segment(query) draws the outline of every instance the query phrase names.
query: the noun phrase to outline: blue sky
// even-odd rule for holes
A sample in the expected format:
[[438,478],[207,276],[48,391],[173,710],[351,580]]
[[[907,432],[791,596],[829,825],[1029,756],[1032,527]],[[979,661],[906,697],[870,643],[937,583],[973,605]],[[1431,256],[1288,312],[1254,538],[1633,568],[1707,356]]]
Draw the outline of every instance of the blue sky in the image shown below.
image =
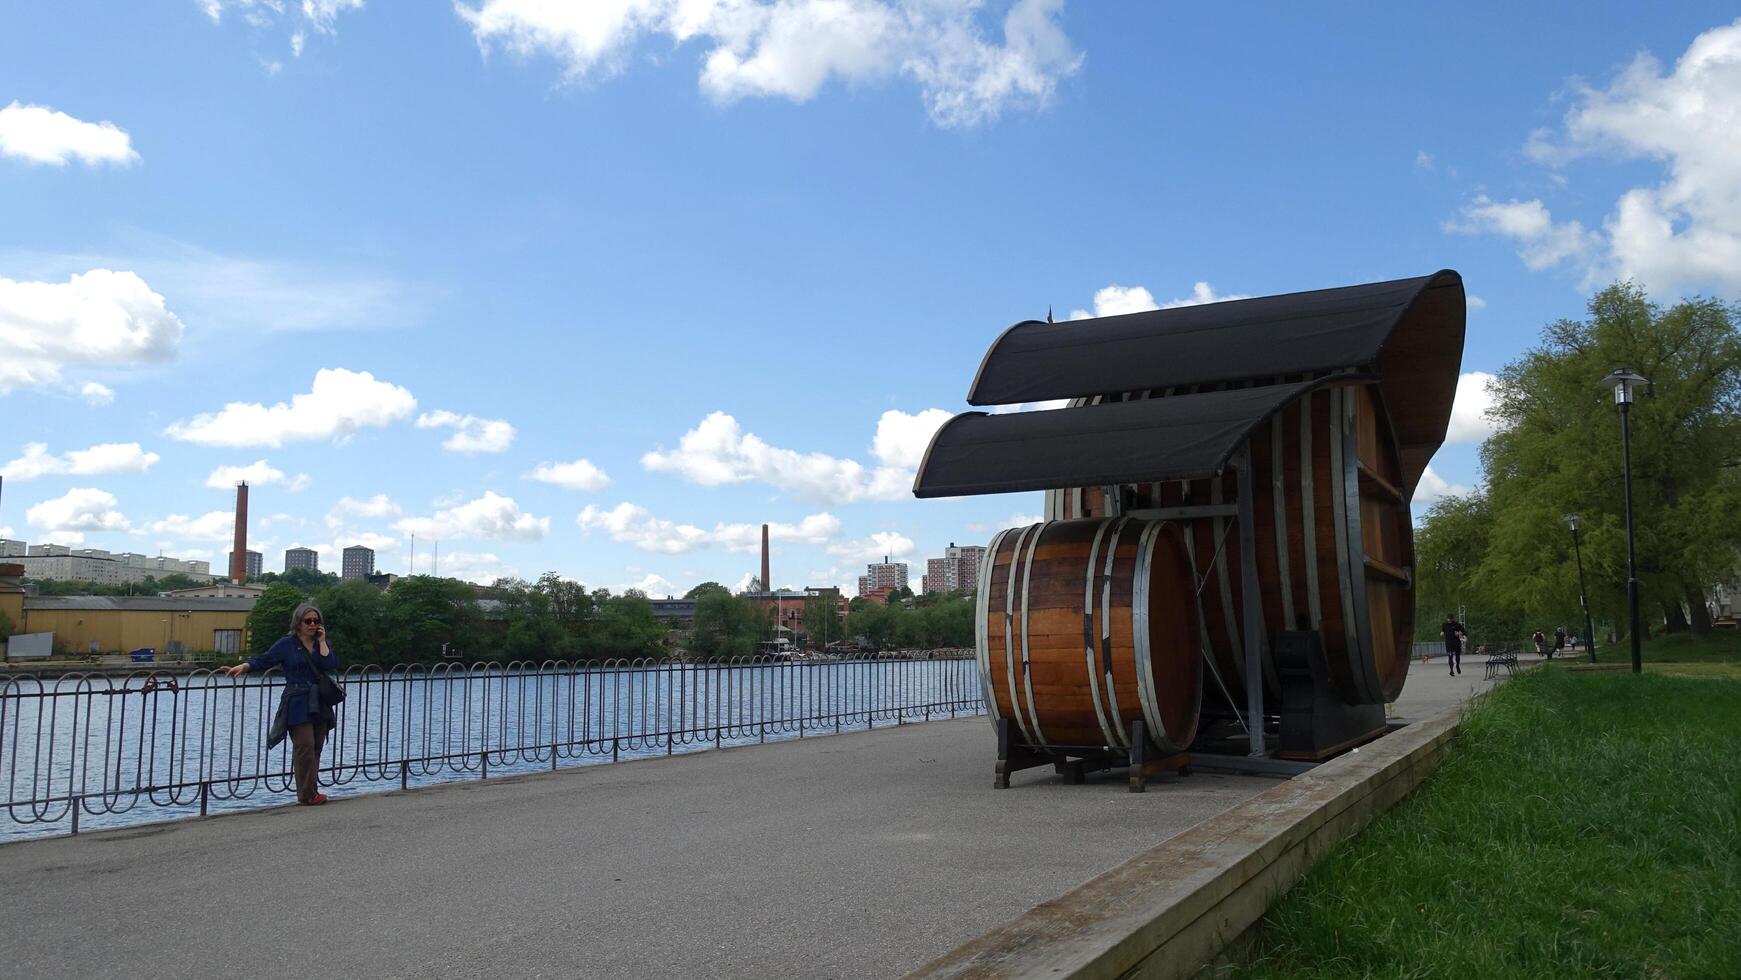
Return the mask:
[[1741,20],[1719,3],[1304,7],[1023,0],[616,0],[596,3],[169,0],[144,5],[64,0],[0,10],[0,471],[0,536],[223,560],[235,474],[253,478],[253,543],[276,568],[286,547],[377,546],[381,568],[406,571],[415,533],[421,571],[439,539],[443,572],[480,579],[553,570],[595,586],[679,592],[704,579],[736,584],[755,568],[756,525],[775,524],[774,584],[851,584],[866,559],[890,552],[915,563],[1039,511],[1038,494],[920,502],[905,491],[935,423],[959,409],[983,349],[1016,319],[1324,287],[1459,269],[1473,297],[1458,417],[1421,496],[1479,482],[1480,382],[1613,277],[1634,276],[1657,296],[1741,294]]

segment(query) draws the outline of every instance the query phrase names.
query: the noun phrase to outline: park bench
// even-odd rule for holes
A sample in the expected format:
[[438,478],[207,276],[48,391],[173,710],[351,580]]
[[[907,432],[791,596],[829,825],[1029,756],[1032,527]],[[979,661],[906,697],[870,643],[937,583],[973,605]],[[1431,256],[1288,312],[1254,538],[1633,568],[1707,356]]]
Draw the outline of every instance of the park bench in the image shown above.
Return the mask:
[[1509,675],[1514,675],[1518,665],[1518,659],[1517,650],[1512,647],[1502,647],[1489,653],[1484,664],[1486,679],[1493,679],[1501,668],[1505,669]]

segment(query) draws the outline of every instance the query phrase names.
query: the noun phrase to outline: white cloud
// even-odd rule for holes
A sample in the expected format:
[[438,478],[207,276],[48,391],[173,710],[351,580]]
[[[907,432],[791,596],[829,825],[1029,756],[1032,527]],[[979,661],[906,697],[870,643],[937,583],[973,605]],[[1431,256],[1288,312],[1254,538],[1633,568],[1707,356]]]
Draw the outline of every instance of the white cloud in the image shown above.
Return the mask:
[[891,559],[901,558],[912,554],[917,548],[912,540],[897,532],[882,531],[863,539],[841,542],[826,547],[827,553],[852,561],[879,562],[886,556]]
[[289,492],[300,492],[313,482],[307,474],[298,474],[294,479],[269,464],[267,460],[261,459],[251,464],[243,465],[222,466],[215,468],[204,483],[208,487],[219,489],[231,489],[239,482],[245,481],[252,486],[286,485]]
[[354,372],[344,369],[320,369],[316,374],[310,391],[269,407],[259,403],[232,402],[216,413],[200,414],[187,423],[177,422],[164,430],[167,436],[204,445],[236,447],[258,446],[279,447],[289,441],[329,439],[342,442],[361,427],[382,427],[412,415],[417,402],[407,389],[375,378],[368,372]]
[[[712,530],[655,517],[645,508],[628,501],[608,509],[590,505],[577,516],[577,523],[584,532],[605,531],[613,539],[653,553],[677,554],[715,546],[737,553],[759,553],[761,525],[745,523],[717,523]],[[832,515],[825,512],[806,516],[798,524],[769,523],[769,542],[793,542],[812,545],[825,543],[840,531],[840,521]]]
[[705,47],[699,84],[703,93],[721,105],[751,97],[778,97],[805,103],[832,81],[871,85],[901,75],[916,81],[932,121],[942,126],[970,126],[996,118],[1005,109],[1043,106],[1051,100],[1058,80],[1076,73],[1082,60],[1058,25],[1064,0],[1014,0],[1002,21],[1003,43],[988,40],[980,0],[618,0],[607,3],[556,4],[538,0],[480,0],[477,5],[456,4],[482,50],[501,48],[522,56],[542,54],[561,62],[568,80],[578,82],[621,72],[639,40],[660,34],[676,45],[695,40]]
[[1540,200],[1498,202],[1479,194],[1473,201],[1462,208],[1461,220],[1446,222],[1445,230],[1465,234],[1492,234],[1511,239],[1518,245],[1520,257],[1530,269],[1539,271],[1569,263],[1579,267],[1589,267],[1599,253],[1602,236],[1587,229],[1577,221],[1556,222]]
[[1029,514],[1017,512],[1012,514],[1001,523],[993,523],[975,522],[967,525],[968,530],[984,534],[994,533],[1006,528],[1023,527],[1040,522],[1044,519],[1038,514]]
[[1462,373],[1459,377],[1445,440],[1451,443],[1481,443],[1496,430],[1496,424],[1486,416],[1492,407],[1493,399],[1486,386],[1495,379],[1491,373],[1477,371]]
[[674,583],[662,576],[652,573],[648,573],[639,581],[622,585],[615,590],[618,594],[623,594],[633,590],[652,598],[663,598],[676,595],[681,591]]
[[1741,288],[1741,135],[1741,20],[1699,34],[1669,70],[1649,53],[1641,53],[1604,88],[1574,82],[1571,104],[1558,130],[1534,133],[1525,149],[1539,162],[1556,167],[1587,157],[1651,161],[1664,168],[1659,182],[1624,190],[1604,220],[1601,232],[1587,231],[1576,221],[1553,223],[1541,201],[1508,202],[1518,224],[1474,226],[1524,242],[1524,259],[1532,269],[1568,263],[1583,274],[1585,284],[1608,278],[1632,278],[1656,293],[1682,288]]
[[1424,150],[1418,150],[1414,161],[1417,169],[1432,172],[1435,168],[1435,162],[1433,156]]
[[606,473],[583,457],[571,462],[541,462],[524,478],[559,486],[569,489],[596,492],[608,485],[610,481]]
[[0,395],[20,386],[42,385],[58,381],[63,368],[72,364],[129,364],[167,360],[175,356],[183,330],[181,321],[164,307],[164,299],[133,272],[96,269],[71,276],[66,282],[22,281],[0,278]]
[[86,382],[81,386],[79,393],[90,405],[98,407],[106,406],[113,403],[115,397],[113,390],[97,382]]
[[439,554],[439,567],[434,564],[432,555],[423,556],[419,564],[420,572],[436,573],[445,578],[453,578],[480,584],[491,584],[498,578],[518,576],[517,570],[493,553],[457,551]]
[[0,262],[14,269],[29,270],[33,278],[51,279],[94,268],[127,268],[151,283],[158,292],[174,298],[176,312],[182,321],[203,331],[253,338],[257,333],[389,328],[415,322],[443,289],[437,284],[409,282],[335,263],[315,264],[222,255],[163,236],[132,232],[124,234],[124,247],[101,253],[63,253],[11,250],[0,254]]
[[110,164],[124,166],[137,162],[140,156],[132,149],[128,133],[109,122],[89,123],[45,106],[27,105],[14,101],[0,111],[0,155],[20,159],[33,164],[63,166],[75,158],[88,165]]
[[1488,304],[1484,298],[1473,294],[1466,294],[1466,307],[1470,310],[1481,310],[1486,308]]
[[432,517],[408,517],[395,522],[394,528],[401,532],[434,539],[451,538],[483,538],[507,540],[541,540],[548,532],[550,519],[522,512],[515,500],[486,490],[482,497],[445,509],[439,509]]
[[[358,546],[369,548],[377,552],[377,570],[386,564],[385,555],[397,549],[401,540],[391,536],[365,531],[342,531],[335,534],[333,542],[303,545],[320,553],[323,564],[331,562],[331,570],[339,571],[343,548]],[[422,557],[424,562],[428,561],[427,550]]]
[[1147,288],[1140,286],[1127,287],[1113,284],[1098,290],[1093,297],[1093,312],[1082,309],[1072,310],[1069,320],[1121,315],[1159,309],[1169,309],[1250,298],[1245,294],[1217,294],[1207,281],[1199,281],[1194,284],[1190,295],[1169,300],[1164,303],[1157,303],[1153,295]]
[[505,420],[491,420],[444,410],[439,410],[419,415],[415,424],[417,428],[453,428],[455,432],[441,444],[448,450],[463,453],[498,453],[506,451],[511,445],[516,435],[514,427]]
[[400,516],[402,512],[401,507],[385,494],[378,494],[366,499],[358,499],[346,496],[340,498],[325,518],[328,528],[336,530],[343,527],[348,523],[347,518],[357,517],[375,519]]
[[1412,502],[1415,507],[1425,507],[1444,497],[1465,495],[1471,492],[1471,488],[1465,485],[1448,482],[1428,466],[1424,470],[1415,490]]
[[233,512],[225,510],[213,510],[197,517],[179,514],[171,514],[159,520],[149,522],[146,526],[147,532],[179,540],[212,541],[233,541],[235,522]]
[[892,410],[885,411],[879,419],[871,450],[873,455],[886,466],[916,470],[937,429],[951,418],[952,414],[944,409],[932,408],[913,414]]
[[[366,0],[194,0],[195,4],[215,23],[221,23],[226,10],[236,12],[246,25],[257,32],[289,30],[288,43],[294,58],[301,56],[310,31],[329,35],[335,33],[337,18],[341,13],[363,9]],[[261,59],[262,65],[273,75],[282,67],[280,63]]]
[[73,488],[58,498],[43,501],[29,508],[26,513],[27,523],[65,544],[78,544],[83,542],[82,531],[123,532],[131,530],[131,523],[118,509],[118,501],[111,493],[94,488]]
[[[769,539],[771,544],[789,542],[812,545],[825,544],[839,533],[841,524],[837,517],[825,512],[805,516],[796,524],[773,522],[769,524]],[[716,525],[710,536],[711,540],[731,552],[754,554],[760,551],[761,525],[748,523],[721,523]]]
[[[677,449],[651,451],[642,456],[643,467],[656,472],[674,472],[697,484],[713,486],[759,480],[804,498],[827,503],[908,498],[914,474],[910,467],[891,465],[868,468],[857,461],[775,447],[743,429],[731,415],[716,410],[681,438]],[[896,459],[911,454],[912,436],[930,422],[934,409],[910,417],[898,412],[884,414],[878,433],[881,446]]]
[[1023,402],[992,406],[988,409],[992,415],[1030,411],[1048,411],[1068,407],[1071,399],[1057,399],[1030,403]]
[[607,532],[613,540],[631,544],[645,551],[667,554],[679,554],[709,544],[709,534],[701,528],[654,517],[644,507],[626,502],[609,509],[588,505],[577,517],[577,523],[583,531],[601,530]]
[[160,459],[158,454],[144,451],[138,443],[122,443],[101,444],[57,455],[49,453],[47,445],[42,443],[25,444],[23,455],[0,467],[0,475],[20,482],[45,476],[60,475],[101,475],[145,472]]

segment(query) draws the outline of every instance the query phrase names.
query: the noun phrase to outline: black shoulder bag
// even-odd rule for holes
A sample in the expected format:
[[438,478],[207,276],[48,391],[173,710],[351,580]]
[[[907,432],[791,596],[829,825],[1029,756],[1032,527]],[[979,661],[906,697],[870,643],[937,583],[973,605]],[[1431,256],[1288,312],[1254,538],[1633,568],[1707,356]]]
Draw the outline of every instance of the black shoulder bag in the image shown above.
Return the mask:
[[315,672],[321,705],[335,706],[345,700],[345,690],[320,664],[318,657],[303,648],[304,655]]

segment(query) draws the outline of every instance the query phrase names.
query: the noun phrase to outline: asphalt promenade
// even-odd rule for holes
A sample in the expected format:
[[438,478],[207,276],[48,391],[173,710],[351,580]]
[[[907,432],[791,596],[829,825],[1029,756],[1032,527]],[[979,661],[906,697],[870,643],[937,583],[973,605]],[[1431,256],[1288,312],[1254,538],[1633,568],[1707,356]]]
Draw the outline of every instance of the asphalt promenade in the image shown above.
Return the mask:
[[[1147,794],[1129,794],[1120,769],[1071,787],[1046,769],[1017,774],[1009,791],[992,790],[993,738],[986,719],[978,717],[517,777],[340,798],[322,808],[281,808],[0,846],[9,922],[0,933],[0,974],[10,978],[260,977],[304,974],[385,977],[733,977],[832,978],[897,976],[1268,787],[1273,779],[1205,773],[1156,781]],[[1473,659],[1462,677],[1448,678],[1440,662],[1416,665],[1396,715],[1418,718],[1489,686]]]

